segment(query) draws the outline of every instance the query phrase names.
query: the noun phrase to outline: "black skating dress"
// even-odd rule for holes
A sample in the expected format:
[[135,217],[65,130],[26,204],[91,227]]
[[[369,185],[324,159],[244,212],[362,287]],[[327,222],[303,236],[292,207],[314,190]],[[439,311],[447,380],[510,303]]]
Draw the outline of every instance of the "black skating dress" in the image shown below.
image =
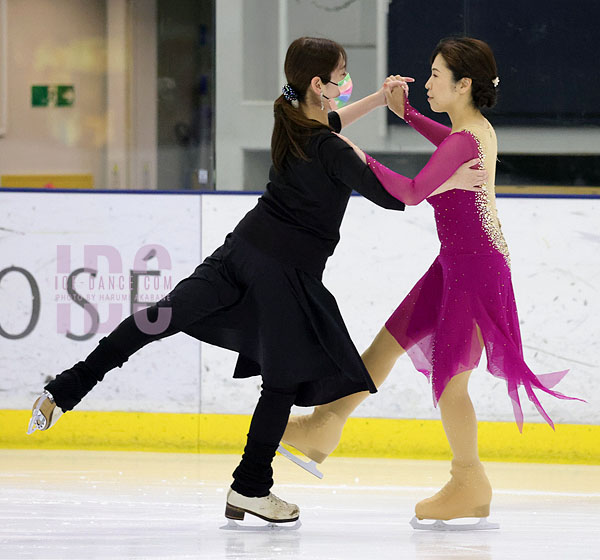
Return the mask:
[[[339,240],[339,229],[353,188],[380,207],[403,211],[404,205],[386,192],[368,167],[362,163],[351,147],[329,130],[323,129],[312,136],[306,149],[310,162],[289,157],[281,174],[271,167],[266,191],[220,247],[197,268],[192,275],[179,283],[167,297],[172,308],[174,321],[180,315],[198,315],[195,319],[181,330],[198,339],[240,353],[233,377],[241,378],[260,374],[267,385],[283,388],[300,384],[295,404],[305,406],[322,404],[359,391],[376,389],[349,335],[334,297],[321,282],[323,271]],[[341,126],[339,115],[332,111],[329,117],[330,126],[339,133]],[[206,293],[199,306],[197,301],[200,292]]]
[[[296,394],[294,404],[305,406],[323,404],[356,392],[376,389],[349,335],[334,297],[321,282],[323,271],[339,240],[339,229],[353,189],[381,207],[402,211],[405,205],[387,193],[368,166],[363,163],[349,145],[326,127],[311,135],[305,148],[309,161],[289,157],[281,174],[271,167],[266,191],[220,247],[160,301],[125,320],[107,338],[100,341],[98,350],[74,367],[79,373],[64,372],[46,386],[63,410],[71,410],[106,371],[121,365],[135,352],[150,342],[182,331],[200,340],[240,353],[233,376],[240,378],[261,375],[265,386]],[[166,329],[157,334],[145,334],[133,320],[139,313],[155,321],[162,308],[170,308],[170,318]],[[333,111],[329,117],[330,126],[337,132],[342,127],[339,115]],[[102,350],[110,341],[110,351]]]

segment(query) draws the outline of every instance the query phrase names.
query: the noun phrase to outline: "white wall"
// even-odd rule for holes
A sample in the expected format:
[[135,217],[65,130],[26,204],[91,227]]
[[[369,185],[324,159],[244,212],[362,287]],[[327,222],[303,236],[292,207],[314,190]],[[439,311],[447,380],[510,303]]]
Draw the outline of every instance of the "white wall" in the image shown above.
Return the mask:
[[[152,242],[164,246],[172,258],[172,270],[164,269],[162,275],[172,277],[173,284],[191,273],[202,257],[211,253],[257,199],[252,195],[183,195],[64,193],[0,193],[0,204],[6,213],[0,234],[0,271],[13,265],[29,270],[40,287],[42,305],[39,322],[31,334],[22,340],[9,340],[0,336],[0,408],[27,409],[48,376],[52,376],[87,356],[103,333],[83,342],[70,340],[57,332],[57,297],[65,292],[54,285],[57,274],[57,245],[71,246],[71,270],[83,265],[84,245],[107,245],[116,248],[124,269],[119,274],[127,275],[139,248]],[[600,424],[600,342],[597,335],[600,330],[600,259],[597,217],[600,207],[599,200],[499,198],[498,205],[513,262],[513,280],[519,309],[526,359],[536,373],[572,368],[558,390],[588,399],[588,405],[540,397],[555,422]],[[352,197],[342,229],[342,241],[328,265],[323,281],[336,297],[359,352],[365,349],[393,310],[434,259],[438,248],[431,209],[425,203],[402,214],[379,209],[364,199]],[[258,395],[259,378],[231,380],[236,354],[198,342],[180,334],[143,348],[121,369],[107,374],[106,379],[82,404],[80,409],[172,412],[251,413]],[[362,416],[414,418],[437,418],[426,379],[403,356],[378,394],[369,398],[356,413]],[[0,281],[0,326],[10,333],[22,332],[31,316],[31,292],[22,275],[11,272]],[[504,384],[485,372],[485,359],[471,381],[472,394],[480,419],[510,421],[513,416]],[[70,302],[73,331],[84,332],[81,309]],[[526,421],[540,422],[540,418],[524,397]],[[102,322],[109,317],[108,303],[98,303]],[[100,260],[99,276],[109,276],[106,261]],[[128,314],[128,300],[116,311],[122,319]],[[103,293],[81,286],[80,293]],[[156,268],[156,260],[149,260],[149,268]],[[127,295],[127,291],[112,290],[108,292]]]
[[[106,133],[106,46],[105,35],[106,17],[105,0],[8,0],[7,5],[8,41],[7,74],[8,78],[8,123],[6,135],[0,139],[0,172],[4,174],[35,173],[93,173],[97,184],[104,183],[104,152]],[[31,85],[71,84],[75,86],[76,101],[73,107],[31,108]]]
[[[6,134],[0,138],[0,174],[93,174],[95,188],[156,188],[156,0],[7,0],[6,20],[8,25],[7,80],[8,124]],[[31,107],[31,85],[75,85],[75,102],[73,107]]]

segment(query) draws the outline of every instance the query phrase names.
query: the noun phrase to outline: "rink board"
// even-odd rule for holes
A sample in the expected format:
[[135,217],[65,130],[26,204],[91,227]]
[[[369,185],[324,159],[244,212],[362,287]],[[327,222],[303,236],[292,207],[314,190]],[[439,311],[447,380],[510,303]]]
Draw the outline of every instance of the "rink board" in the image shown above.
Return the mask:
[[[165,284],[138,290],[138,296],[152,302],[192,272],[255,203],[257,194],[185,194],[90,192],[0,192],[0,200],[6,216],[0,234],[2,249],[0,256],[0,321],[3,358],[0,363],[1,409],[17,412],[27,409],[44,381],[84,357],[113,326],[129,314],[131,307],[131,270],[153,271]],[[542,402],[557,425],[581,425],[584,434],[600,422],[598,363],[600,320],[596,311],[600,308],[600,258],[597,219],[600,203],[597,198],[498,198],[499,211],[510,252],[526,360],[537,373],[572,369],[558,390],[587,399],[587,404],[556,400],[542,395]],[[426,204],[398,213],[381,209],[359,197],[352,197],[342,228],[342,239],[325,272],[324,283],[336,297],[358,351],[363,351],[401,300],[430,265],[439,250],[431,208]],[[259,379],[231,380],[236,355],[179,334],[144,348],[106,378],[80,406],[78,411],[182,414],[210,418],[251,413],[258,397]],[[379,393],[366,400],[354,414],[360,418],[437,421],[426,379],[403,356]],[[480,421],[506,423],[519,439],[505,385],[486,373],[484,360],[471,381],[471,392]],[[68,295],[64,285],[67,273],[86,266],[91,261],[98,270],[94,287],[86,283],[91,275],[79,274],[78,294],[97,297],[98,330],[83,341],[65,336],[65,308],[69,330],[76,338],[90,330],[89,317]],[[32,282],[39,289],[37,320],[30,332],[18,338],[5,337],[25,332],[32,316]],[[538,423],[541,419],[524,398],[525,421]],[[7,434],[8,415],[2,415],[2,433]],[[179,424],[175,422],[173,441],[177,441]],[[89,247],[100,247],[95,256]]]
[[[242,453],[251,418],[247,415],[101,412],[69,412],[49,431],[25,435],[25,428],[30,417],[30,411],[18,411],[0,410],[0,424],[3,428],[0,438],[0,448],[27,449],[85,449],[89,450],[183,452],[202,453]],[[479,450],[482,460],[494,461],[588,464],[600,465],[600,426],[584,425],[558,425],[555,432],[545,424],[526,424],[521,435],[514,423],[500,422],[479,422]],[[419,420],[352,417],[348,420],[340,443],[333,455],[349,457],[378,457],[410,459],[450,459],[451,455],[441,422],[436,420]]]

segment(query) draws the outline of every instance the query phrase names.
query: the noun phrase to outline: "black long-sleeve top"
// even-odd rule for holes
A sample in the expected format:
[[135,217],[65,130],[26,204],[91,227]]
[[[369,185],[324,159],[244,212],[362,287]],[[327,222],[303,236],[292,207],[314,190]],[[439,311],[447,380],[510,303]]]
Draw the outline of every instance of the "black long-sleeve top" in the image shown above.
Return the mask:
[[[268,185],[264,194],[260,197],[256,206],[243,218],[233,231],[262,251],[280,261],[320,277],[328,259],[333,253],[340,238],[339,229],[353,189],[382,208],[404,210],[404,204],[387,193],[369,167],[363,163],[348,144],[326,128],[313,133],[305,149],[309,162],[288,156],[282,172],[277,172],[274,167],[270,168]],[[341,121],[338,112],[329,112],[329,124],[338,133],[341,129]]]

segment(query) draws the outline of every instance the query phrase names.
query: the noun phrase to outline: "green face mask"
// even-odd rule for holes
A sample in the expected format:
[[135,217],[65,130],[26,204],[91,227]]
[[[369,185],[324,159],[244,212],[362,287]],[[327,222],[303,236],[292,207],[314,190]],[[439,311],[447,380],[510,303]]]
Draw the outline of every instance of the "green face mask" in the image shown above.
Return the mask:
[[331,81],[327,82],[338,86],[340,93],[337,97],[331,99],[325,96],[329,101],[332,110],[340,108],[348,104],[351,94],[353,86],[351,77],[349,73],[348,72],[344,78],[341,81],[337,83]]

